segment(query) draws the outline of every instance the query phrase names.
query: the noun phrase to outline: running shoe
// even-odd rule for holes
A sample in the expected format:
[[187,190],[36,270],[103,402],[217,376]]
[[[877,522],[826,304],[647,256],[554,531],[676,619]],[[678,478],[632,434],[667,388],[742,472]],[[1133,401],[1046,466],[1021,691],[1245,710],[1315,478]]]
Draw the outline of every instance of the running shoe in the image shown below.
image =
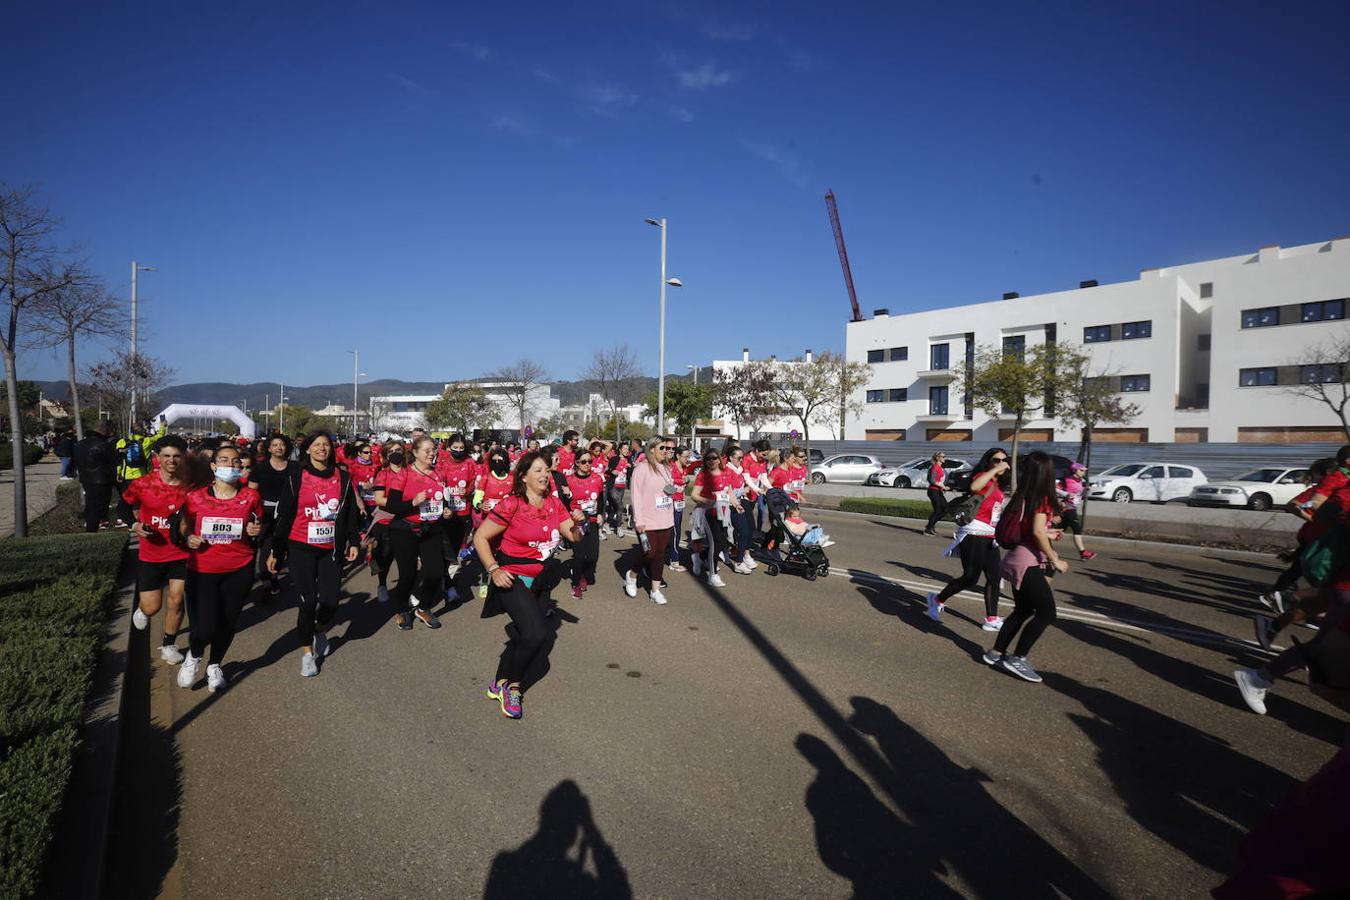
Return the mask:
[[132,619],[134,627],[138,630],[144,630],[148,627],[149,619],[141,609],[137,606],[133,613]]
[[1272,644],[1276,631],[1273,618],[1258,613],[1253,619],[1256,640],[1261,647],[1268,652],[1272,650]]
[[325,633],[321,632],[316,632],[313,643],[313,651],[316,656],[320,658],[326,657],[332,652],[330,643]]
[[315,655],[311,652],[305,652],[302,656],[300,671],[301,677],[313,677],[319,675],[319,669]]
[[651,602],[657,605],[665,605],[668,603],[667,599],[660,590],[653,590],[650,594],[650,598]]
[[748,575],[752,573],[753,569],[743,562],[738,562],[731,565],[732,570],[738,574],[744,575]]
[[227,681],[220,664],[209,664],[206,671],[209,692],[218,692],[226,687]]
[[675,572],[684,572],[688,570],[680,562],[671,562],[666,565],[666,568]]
[[441,624],[436,616],[428,611],[423,609],[419,609],[414,612],[414,617],[428,628],[432,630],[440,629]]
[[822,541],[820,545],[823,548],[827,548],[835,545],[835,541],[831,539],[827,539]]
[[498,698],[503,715],[509,718],[518,719],[523,716],[522,694],[518,684],[511,683],[504,685],[499,694]]
[[1003,620],[997,616],[985,617],[984,621],[982,625],[982,630],[989,632],[998,632],[1003,625]]
[[711,573],[708,577],[707,584],[712,587],[718,588],[722,588],[726,587],[726,582],[716,573]]
[[579,582],[573,586],[571,592],[574,599],[580,601],[583,597],[583,589],[580,582]]
[[184,655],[173,643],[162,644],[160,648],[160,655],[162,660],[172,665],[176,665],[184,662]]
[[1234,678],[1243,699],[1252,711],[1260,715],[1266,715],[1266,708],[1264,700],[1268,689],[1272,687],[1273,683],[1262,676],[1258,670],[1247,668],[1242,668],[1234,671]]
[[626,577],[624,585],[624,591],[627,596],[631,598],[636,598],[638,591],[636,577]]
[[415,608],[419,607],[421,604],[419,599],[414,595],[410,595],[409,599],[409,603],[410,607]]
[[487,697],[494,700],[500,700],[504,684],[504,680],[492,679],[489,682],[486,692]]
[[380,585],[377,594],[379,603],[385,603],[389,602],[389,592],[387,586]]
[[189,653],[182,662],[177,675],[177,683],[179,687],[186,689],[190,689],[195,682],[200,660]]
[[983,654],[982,658],[985,663],[992,666],[998,665],[1003,660],[1003,654],[997,650],[991,649]]
[[1283,592],[1278,591],[1273,591],[1271,599],[1274,604],[1276,612],[1279,614],[1283,614],[1286,610],[1287,606]]
[[1097,553],[1091,550],[1083,550],[1080,554],[1080,559],[1085,561],[1090,560],[1096,557]]
[[757,560],[755,560],[753,556],[748,553],[743,558],[743,563],[751,569],[757,568],[759,564]]
[[408,613],[401,613],[396,615],[396,625],[399,630],[408,631],[413,630],[412,614]]
[[582,578],[584,579],[580,579],[579,584],[580,589],[583,594],[587,591],[590,585],[589,580]]
[[1043,679],[1034,669],[1024,656],[1004,655],[1002,662],[1002,667],[1011,674],[1032,683],[1040,683]]
[[929,618],[936,622],[941,622],[941,614],[946,606],[938,601],[936,593],[929,593],[926,598],[927,604],[927,614]]

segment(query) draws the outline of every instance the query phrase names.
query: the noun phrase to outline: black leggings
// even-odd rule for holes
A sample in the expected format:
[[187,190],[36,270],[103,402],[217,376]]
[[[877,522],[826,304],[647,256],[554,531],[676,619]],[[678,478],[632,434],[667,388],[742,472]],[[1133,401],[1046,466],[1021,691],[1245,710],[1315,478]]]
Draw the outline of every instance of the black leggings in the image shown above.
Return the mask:
[[707,564],[709,572],[715,574],[718,570],[718,555],[729,548],[730,542],[726,527],[717,516],[715,507],[705,511],[705,540],[706,546],[704,560]]
[[1303,572],[1301,555],[1304,548],[1301,545],[1289,567],[1276,579],[1272,590],[1283,592],[1294,589],[1297,583],[1302,576]]
[[556,638],[555,634],[544,615],[544,605],[532,589],[525,586],[517,575],[510,589],[505,590],[492,586],[497,593],[497,598],[511,620],[506,629],[508,639],[499,661],[496,678],[511,683],[519,683],[540,677]]
[[622,522],[626,508],[624,498],[625,488],[611,484],[606,487],[606,501],[605,505],[607,521],[611,530],[616,530]]
[[583,579],[589,584],[594,584],[596,579],[596,566],[599,556],[599,522],[588,522],[578,526],[586,530],[581,539],[575,544],[572,560],[572,584],[576,585]]
[[753,524],[749,509],[739,513],[733,508],[730,513],[735,539],[735,549],[734,558],[738,561],[744,561],[751,543]]
[[984,537],[968,535],[957,545],[963,568],[962,574],[950,581],[937,596],[938,603],[946,603],[949,598],[962,591],[974,588],[982,576],[986,579],[985,596],[985,613],[987,618],[997,617],[1000,579],[1000,557],[997,546],[992,536]]
[[471,529],[471,516],[466,516],[455,515],[450,518],[442,520],[442,525],[445,543],[444,558],[448,566],[457,565],[459,558],[459,554]]
[[1056,619],[1056,608],[1052,591],[1045,573],[1040,567],[1028,568],[1023,577],[1021,586],[1013,589],[1014,611],[1005,621],[995,641],[994,650],[1004,653],[1015,636],[1021,631],[1014,655],[1026,657],[1042,633]]
[[186,607],[190,621],[189,648],[192,656],[199,659],[203,657],[209,644],[211,652],[210,664],[222,663],[235,635],[236,625],[249,591],[253,583],[254,572],[251,564],[231,572],[221,573],[206,573],[189,571],[186,582]]
[[929,501],[932,506],[932,511],[928,519],[925,530],[933,531],[937,522],[941,520],[947,511],[948,503],[944,492],[940,490],[929,489],[927,492]]
[[342,567],[335,557],[335,550],[315,548],[292,540],[289,544],[289,569],[292,581],[300,596],[297,630],[301,647],[312,647],[315,631],[325,631],[337,610]]
[[379,587],[386,587],[388,574],[394,562],[393,549],[393,544],[388,523],[374,525],[370,533],[376,544],[373,552],[373,556]]
[[390,594],[396,612],[405,613],[410,609],[410,597],[416,595],[422,608],[429,610],[436,605],[443,595],[442,582],[446,571],[442,530],[438,527],[424,527],[420,534],[402,524],[392,524],[389,529],[395,563],[398,568],[398,583]]

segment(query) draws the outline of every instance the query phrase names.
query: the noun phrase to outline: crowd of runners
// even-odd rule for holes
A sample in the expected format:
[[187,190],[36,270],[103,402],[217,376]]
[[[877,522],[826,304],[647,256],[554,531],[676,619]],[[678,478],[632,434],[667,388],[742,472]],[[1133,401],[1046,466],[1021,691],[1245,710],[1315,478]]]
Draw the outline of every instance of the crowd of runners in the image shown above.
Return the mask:
[[[486,692],[509,718],[522,716],[522,690],[545,665],[555,633],[548,620],[562,591],[579,601],[596,582],[601,541],[629,538],[618,566],[625,595],[667,604],[668,572],[690,572],[713,588],[724,587],[723,573],[798,571],[811,578],[828,573],[829,538],[800,511],[810,477],[803,448],[729,441],[698,452],[667,437],[615,443],[566,432],[558,443],[473,441],[457,434],[438,440],[421,430],[383,442],[362,438],[340,442],[327,432],[261,438],[184,440],[159,429],[116,444],[118,514],[139,538],[137,629],[165,609],[161,657],[178,668],[178,684],[191,688],[204,670],[209,690],[225,688],[224,660],[246,602],[274,602],[286,576],[298,600],[297,638],[301,676],[316,677],[330,648],[327,633],[351,568],[369,565],[397,629],[441,628],[438,612],[481,600],[482,616],[507,615],[507,642]],[[943,554],[960,559],[961,573],[927,599],[927,614],[938,623],[950,597],[983,584],[984,630],[994,634],[983,661],[1031,683],[1043,680],[1030,663],[1031,650],[1057,615],[1052,579],[1069,568],[1057,548],[1065,534],[1083,561],[1096,555],[1083,547],[1078,515],[1086,472],[1078,463],[1058,480],[1051,457],[1036,451],[1021,458],[1016,490],[1009,490],[1010,454],[994,447],[974,467],[966,493],[948,504],[940,453],[933,459],[934,513],[926,533],[945,517],[956,529]],[[1350,555],[1345,552],[1350,506],[1350,450],[1311,466],[1309,487],[1287,509],[1305,520],[1290,567],[1260,599],[1276,616],[1255,616],[1256,639],[1266,650],[1283,627],[1322,625],[1316,637],[1274,657],[1262,668],[1237,670],[1235,680],[1250,709],[1264,714],[1264,696],[1278,677],[1313,664],[1325,639],[1343,640],[1350,600]],[[89,528],[95,528],[111,497],[94,489]],[[1005,583],[1012,594],[1012,613],[1001,618],[998,605]],[[178,644],[186,613],[189,626],[186,653]]]

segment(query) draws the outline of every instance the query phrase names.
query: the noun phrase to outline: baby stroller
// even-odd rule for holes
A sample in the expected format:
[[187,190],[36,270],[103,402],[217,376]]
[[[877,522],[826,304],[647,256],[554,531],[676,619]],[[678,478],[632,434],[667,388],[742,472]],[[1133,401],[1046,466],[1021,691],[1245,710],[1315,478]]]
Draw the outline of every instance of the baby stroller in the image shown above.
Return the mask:
[[799,574],[809,581],[829,575],[830,562],[822,547],[802,545],[800,538],[787,529],[784,520],[787,509],[792,503],[785,491],[779,488],[772,488],[765,496],[771,523],[770,539],[764,550],[769,559],[765,569],[766,575],[777,576],[780,571]]

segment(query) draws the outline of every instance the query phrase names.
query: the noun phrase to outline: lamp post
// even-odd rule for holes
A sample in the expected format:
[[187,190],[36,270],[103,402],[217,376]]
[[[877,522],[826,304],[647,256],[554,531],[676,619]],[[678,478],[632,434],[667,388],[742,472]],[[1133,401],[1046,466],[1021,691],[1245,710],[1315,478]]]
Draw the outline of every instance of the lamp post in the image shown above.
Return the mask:
[[663,434],[665,430],[664,405],[665,361],[665,328],[666,286],[683,287],[680,278],[667,278],[667,218],[658,219],[650,218],[645,219],[645,223],[658,227],[661,233],[659,324],[658,414],[656,428],[658,434]]
[[352,418],[353,416],[352,435],[354,440],[358,430],[358,378],[366,373],[359,373],[359,348],[347,351],[353,355],[353,397]]
[[137,414],[138,334],[137,322],[138,318],[138,298],[137,291],[139,271],[155,271],[154,267],[139,265],[136,261],[132,261],[131,284],[131,319],[130,346],[132,369],[132,381],[128,429],[129,435],[136,419]]
[[[693,449],[696,437],[696,417],[691,417],[691,437],[690,448]],[[696,388],[698,384],[698,376],[699,370],[696,365],[690,364],[685,367],[693,371],[693,383]]]

